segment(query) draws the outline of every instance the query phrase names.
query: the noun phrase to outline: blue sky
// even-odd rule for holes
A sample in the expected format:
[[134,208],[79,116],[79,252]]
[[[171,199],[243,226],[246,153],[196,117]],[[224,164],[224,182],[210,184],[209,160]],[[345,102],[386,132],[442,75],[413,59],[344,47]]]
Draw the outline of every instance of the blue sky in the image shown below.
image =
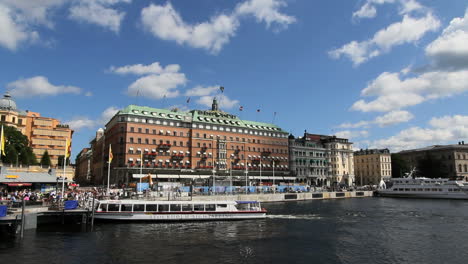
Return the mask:
[[[298,137],[306,128],[309,133],[333,134],[351,139],[356,148],[390,148],[394,151],[435,144],[455,143],[462,140],[468,141],[468,111],[466,107],[468,84],[468,3],[461,0],[438,1],[434,0],[252,0],[235,1],[221,0],[173,1],[117,0],[0,0],[0,86],[13,95],[20,109],[35,111],[69,124],[75,129],[72,152],[74,157],[118,109],[133,104],[155,107],[178,107],[182,109],[207,109],[214,95],[220,97],[221,108],[244,119],[271,122],[276,111],[275,123]],[[224,95],[219,94],[219,86],[225,86]]]

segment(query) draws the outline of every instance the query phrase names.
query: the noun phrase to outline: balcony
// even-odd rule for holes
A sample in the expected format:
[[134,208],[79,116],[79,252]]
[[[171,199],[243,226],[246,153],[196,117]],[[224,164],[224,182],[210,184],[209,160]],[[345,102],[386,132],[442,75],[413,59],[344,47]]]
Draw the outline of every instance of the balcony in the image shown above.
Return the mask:
[[164,144],[159,144],[158,147],[158,149],[166,150],[171,148],[171,144],[170,144],[162,143]]

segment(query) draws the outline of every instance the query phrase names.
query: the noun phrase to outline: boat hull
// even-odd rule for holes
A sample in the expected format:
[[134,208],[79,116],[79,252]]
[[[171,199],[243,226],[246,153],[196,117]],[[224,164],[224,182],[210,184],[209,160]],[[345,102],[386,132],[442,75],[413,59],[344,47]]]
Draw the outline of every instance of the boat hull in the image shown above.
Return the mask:
[[412,198],[433,199],[451,199],[468,200],[468,194],[462,192],[460,193],[432,193],[410,192],[405,192],[385,191],[377,191],[377,196],[384,197],[405,198]]
[[189,213],[156,213],[144,212],[140,213],[128,212],[95,212],[95,219],[100,220],[132,221],[153,221],[157,222],[186,221],[200,221],[233,220],[261,219],[266,218],[266,211],[241,211],[237,212],[211,212]]

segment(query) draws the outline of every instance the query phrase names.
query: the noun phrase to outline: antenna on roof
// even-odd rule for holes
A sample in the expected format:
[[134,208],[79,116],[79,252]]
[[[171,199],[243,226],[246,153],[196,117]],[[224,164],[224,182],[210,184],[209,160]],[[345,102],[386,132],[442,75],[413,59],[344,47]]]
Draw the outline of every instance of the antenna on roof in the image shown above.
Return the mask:
[[138,101],[140,92],[140,90],[137,90],[135,101],[135,105],[138,105]]
[[274,112],[273,115],[272,124],[275,124],[275,120],[276,118],[277,112]]
[[163,97],[162,100],[163,98],[162,103],[162,109],[165,109],[166,105],[166,95],[165,93]]

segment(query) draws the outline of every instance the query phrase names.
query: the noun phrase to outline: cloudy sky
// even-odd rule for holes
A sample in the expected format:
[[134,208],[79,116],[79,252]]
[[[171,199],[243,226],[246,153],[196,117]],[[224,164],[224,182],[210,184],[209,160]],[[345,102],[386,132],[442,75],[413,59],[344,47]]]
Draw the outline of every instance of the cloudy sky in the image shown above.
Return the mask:
[[[0,87],[13,95],[20,109],[39,112],[43,115],[56,118],[74,127],[73,156],[89,143],[98,127],[102,127],[116,111],[130,104],[135,104],[160,108],[207,109],[214,95],[218,97],[223,110],[247,119],[274,123],[297,136],[305,130],[312,133],[330,134],[350,138],[356,148],[390,148],[395,151],[429,145],[455,143],[468,138],[468,2],[461,0],[438,1],[434,0],[201,0],[194,1],[178,0],[0,0]],[[224,94],[220,94],[219,86],[225,86]]]

